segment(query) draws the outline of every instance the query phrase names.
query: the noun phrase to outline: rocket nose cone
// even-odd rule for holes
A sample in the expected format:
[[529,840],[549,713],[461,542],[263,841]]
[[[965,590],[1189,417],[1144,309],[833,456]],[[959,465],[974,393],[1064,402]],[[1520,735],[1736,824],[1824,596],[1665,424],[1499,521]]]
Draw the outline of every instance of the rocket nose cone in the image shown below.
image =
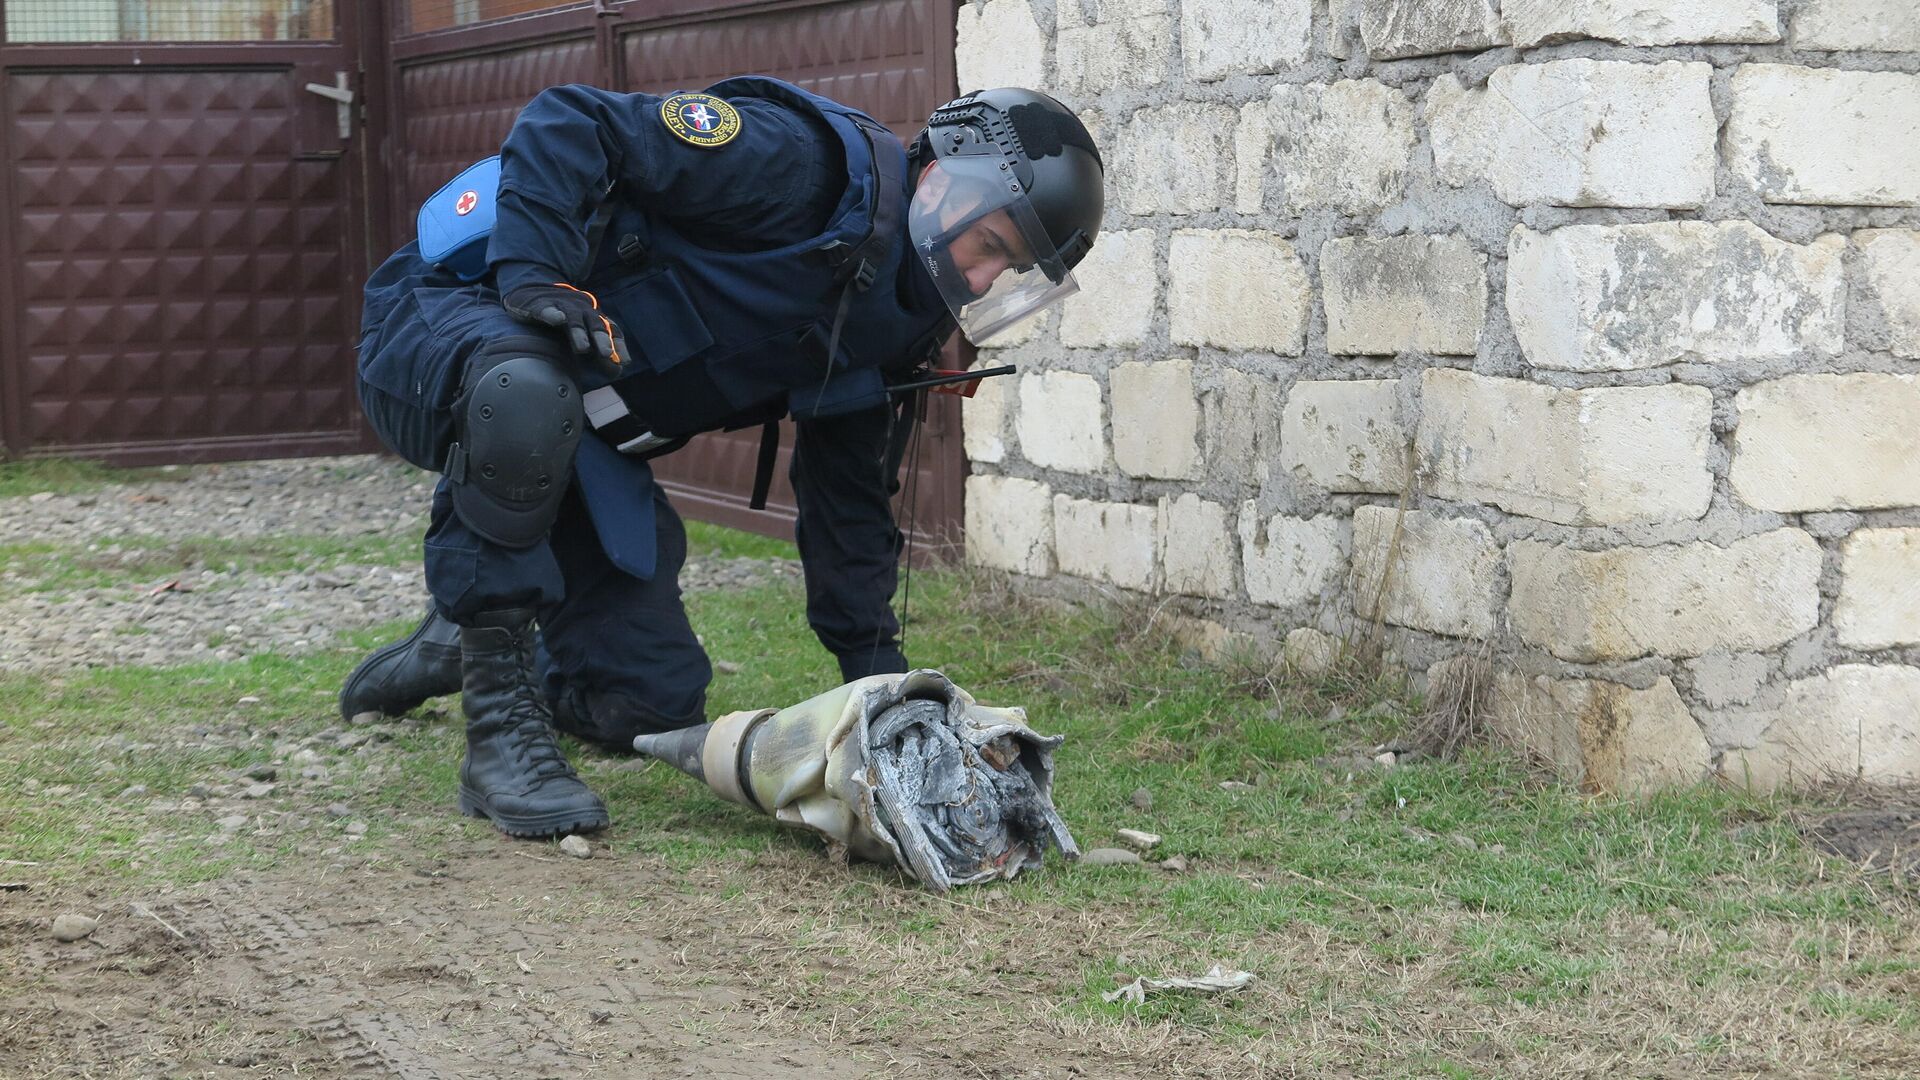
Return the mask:
[[637,752],[662,761],[698,780],[706,781],[702,759],[703,749],[713,726],[709,723],[661,733],[637,736],[632,744]]

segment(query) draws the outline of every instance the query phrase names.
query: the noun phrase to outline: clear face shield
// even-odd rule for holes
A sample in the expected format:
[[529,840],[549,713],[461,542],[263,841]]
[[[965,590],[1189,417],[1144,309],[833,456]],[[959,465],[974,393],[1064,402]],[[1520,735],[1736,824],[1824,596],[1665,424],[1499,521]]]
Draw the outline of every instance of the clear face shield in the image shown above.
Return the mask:
[[916,255],[969,341],[978,345],[1005,328],[1078,291],[1077,283],[1040,223],[1024,193],[996,157],[950,157],[933,164],[917,183],[908,216],[908,230]]

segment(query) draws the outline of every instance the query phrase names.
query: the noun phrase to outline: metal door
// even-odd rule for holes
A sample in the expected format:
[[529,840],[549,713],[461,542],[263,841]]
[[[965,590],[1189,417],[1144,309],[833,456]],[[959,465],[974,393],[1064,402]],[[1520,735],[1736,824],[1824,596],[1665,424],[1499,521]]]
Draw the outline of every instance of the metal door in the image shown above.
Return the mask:
[[0,415],[9,452],[81,454],[125,462],[280,456],[367,447],[352,394],[352,355],[367,248],[357,52],[361,4],[303,0],[2,0],[0,54]]

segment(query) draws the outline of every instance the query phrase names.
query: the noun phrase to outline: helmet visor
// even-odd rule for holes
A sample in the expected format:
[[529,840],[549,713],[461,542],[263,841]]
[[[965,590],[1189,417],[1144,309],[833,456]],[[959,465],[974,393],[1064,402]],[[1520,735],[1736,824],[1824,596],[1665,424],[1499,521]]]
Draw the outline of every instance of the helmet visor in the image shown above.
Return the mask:
[[1001,170],[998,157],[951,157],[934,163],[917,184],[908,216],[908,230],[917,257],[969,341],[979,346],[998,332],[1078,291],[1078,286],[1039,221],[1023,190],[1010,172]]

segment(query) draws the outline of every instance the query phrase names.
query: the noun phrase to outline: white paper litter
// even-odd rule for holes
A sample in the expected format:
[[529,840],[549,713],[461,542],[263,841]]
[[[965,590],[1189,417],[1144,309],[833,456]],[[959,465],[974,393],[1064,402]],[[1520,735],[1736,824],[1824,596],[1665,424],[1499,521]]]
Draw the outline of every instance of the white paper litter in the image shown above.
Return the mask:
[[1110,1003],[1121,999],[1135,1004],[1144,1003],[1148,991],[1183,990],[1207,993],[1218,993],[1242,990],[1256,978],[1251,973],[1243,971],[1226,972],[1221,964],[1214,964],[1204,976],[1195,978],[1177,977],[1161,979],[1136,978],[1132,983],[1102,995],[1104,1001]]

